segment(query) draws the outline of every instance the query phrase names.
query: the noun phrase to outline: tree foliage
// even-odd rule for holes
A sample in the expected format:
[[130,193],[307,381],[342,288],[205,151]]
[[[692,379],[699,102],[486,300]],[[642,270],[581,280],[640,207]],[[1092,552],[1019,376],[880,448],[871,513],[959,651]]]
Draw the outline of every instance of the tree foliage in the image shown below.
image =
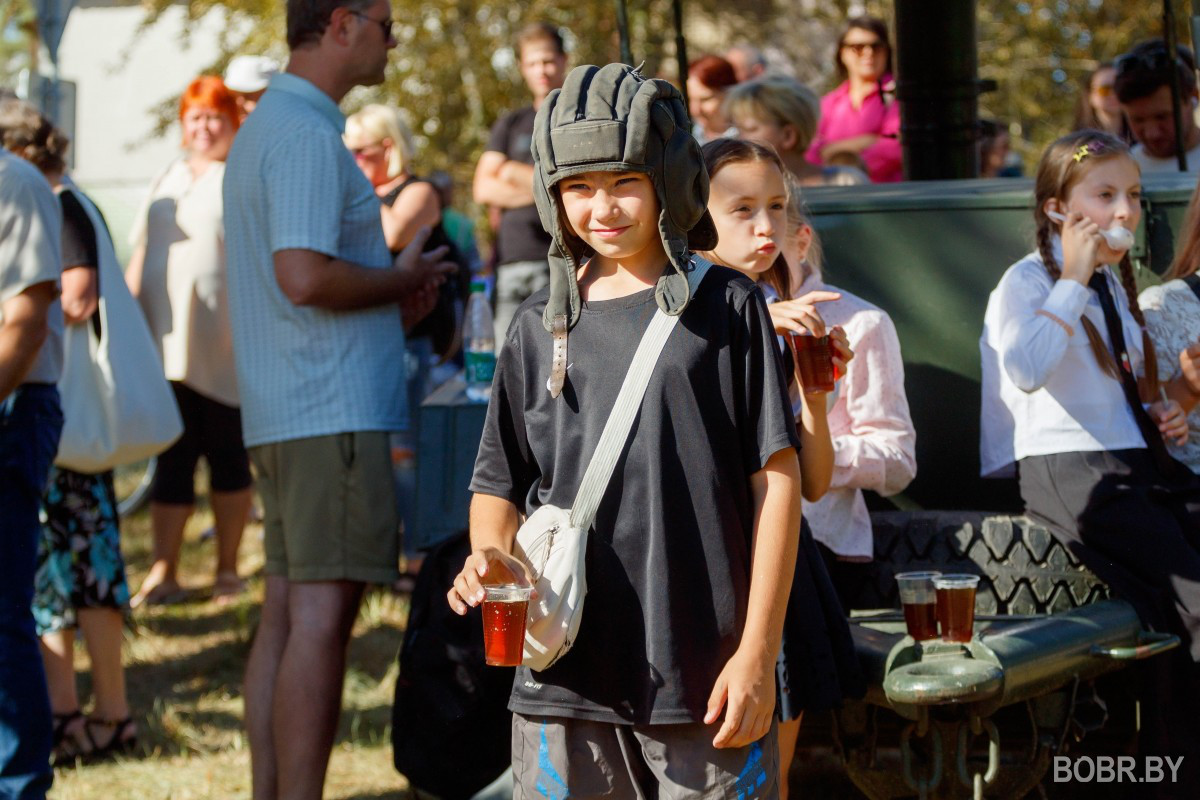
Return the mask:
[[[347,98],[346,109],[376,101],[394,104],[404,111],[418,141],[420,170],[445,169],[465,186],[492,123],[500,114],[529,100],[516,68],[512,44],[516,32],[529,21],[546,20],[566,28],[573,63],[603,63],[619,59],[616,0],[530,0],[521,4],[496,0],[392,0],[397,46],[384,86],[358,90]],[[979,76],[997,81],[998,89],[980,97],[980,113],[1010,124],[1015,146],[1031,165],[1046,143],[1069,128],[1081,82],[1100,61],[1109,60],[1142,39],[1162,34],[1162,2],[1126,3],[1097,0],[1020,0],[1000,3],[976,3]],[[845,19],[852,13],[870,13],[891,21],[893,4],[884,0],[683,0],[689,55],[722,50],[736,42],[749,42],[765,50],[776,67],[792,73],[822,92],[831,88],[834,41]],[[220,57],[210,66],[217,73],[234,53],[268,53],[284,59],[284,0],[189,0],[186,17],[193,23],[216,11],[228,19]],[[676,79],[673,0],[626,0],[634,60],[645,60],[645,73]],[[1189,43],[1186,0],[1173,0],[1180,42]],[[147,0],[147,25],[153,24],[173,0]],[[951,46],[930,41],[921,46]]]
[[[1100,63],[1109,61],[1144,39],[1163,36],[1163,1],[1133,3],[1102,2],[1098,0],[1021,0],[1001,3],[979,3],[977,9],[979,76],[996,80],[998,91],[981,96],[980,112],[1013,125],[1014,142],[1031,165],[1048,143],[1070,129],[1082,85]],[[1187,24],[1191,4],[1184,0],[1172,0],[1179,43],[1191,45]]]

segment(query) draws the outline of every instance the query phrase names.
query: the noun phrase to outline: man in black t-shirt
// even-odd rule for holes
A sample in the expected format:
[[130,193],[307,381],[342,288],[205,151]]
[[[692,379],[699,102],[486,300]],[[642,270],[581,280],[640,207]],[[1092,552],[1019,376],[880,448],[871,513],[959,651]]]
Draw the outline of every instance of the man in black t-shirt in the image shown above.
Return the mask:
[[532,105],[506,114],[493,125],[486,148],[477,165],[473,187],[475,202],[500,208],[500,222],[496,235],[496,342],[500,346],[516,309],[526,298],[548,283],[547,251],[551,240],[540,223],[533,196],[533,161],[530,149],[536,110],[551,91],[561,87],[566,73],[566,60],[561,33],[548,23],[534,23],[524,28],[517,39],[517,54],[521,73],[533,97]]

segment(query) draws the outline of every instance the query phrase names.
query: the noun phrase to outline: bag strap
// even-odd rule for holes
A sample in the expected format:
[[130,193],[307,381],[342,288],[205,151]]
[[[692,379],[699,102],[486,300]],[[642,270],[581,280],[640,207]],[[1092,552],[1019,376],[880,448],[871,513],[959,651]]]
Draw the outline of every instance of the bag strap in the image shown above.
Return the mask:
[[1184,277],[1183,280],[1197,297],[1197,300],[1200,300],[1200,276],[1196,272]]
[[[667,315],[660,308],[653,317],[639,344],[592,458],[586,470],[571,511],[571,526],[587,531],[594,520],[600,502],[625,445],[650,379],[662,350],[680,315]],[[712,264],[697,256],[692,256],[693,270],[688,273],[689,293],[693,299],[701,281]]]

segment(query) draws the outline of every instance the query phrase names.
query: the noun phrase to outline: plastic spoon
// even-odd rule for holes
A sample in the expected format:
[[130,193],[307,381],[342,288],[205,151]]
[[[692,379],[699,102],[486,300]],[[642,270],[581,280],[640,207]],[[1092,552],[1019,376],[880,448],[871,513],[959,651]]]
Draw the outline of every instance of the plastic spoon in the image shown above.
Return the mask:
[[[1115,251],[1123,251],[1128,250],[1134,245],[1134,233],[1120,225],[1115,225],[1111,228],[1100,232],[1111,249]],[[1048,217],[1063,223],[1067,223],[1067,218],[1062,214],[1052,211],[1046,211]]]

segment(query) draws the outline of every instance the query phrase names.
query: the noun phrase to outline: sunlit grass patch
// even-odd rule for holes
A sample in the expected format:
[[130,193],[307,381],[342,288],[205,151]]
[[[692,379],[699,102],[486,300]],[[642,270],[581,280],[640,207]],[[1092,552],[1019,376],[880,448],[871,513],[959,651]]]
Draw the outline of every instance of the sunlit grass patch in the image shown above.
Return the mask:
[[[180,570],[181,584],[190,590],[189,599],[177,605],[138,609],[128,622],[124,649],[130,702],[139,727],[139,749],[133,756],[99,764],[73,766],[56,770],[52,800],[230,800],[250,797],[250,754],[242,723],[242,674],[259,616],[263,590],[261,524],[248,526],[241,551],[240,570],[248,579],[248,591],[235,601],[220,606],[209,597],[215,562],[215,542],[200,536],[213,522],[202,493],[198,511],[187,526]],[[393,800],[410,797],[404,779],[393,768],[390,740],[392,699],[398,670],[396,659],[408,613],[408,597],[398,597],[388,589],[368,591],[350,645],[343,714],[329,768],[325,797],[331,800]],[[131,591],[136,591],[149,566],[151,550],[149,515],[145,510],[122,521],[123,549],[128,562]],[[77,646],[81,697],[87,709],[91,692],[86,650]]]

